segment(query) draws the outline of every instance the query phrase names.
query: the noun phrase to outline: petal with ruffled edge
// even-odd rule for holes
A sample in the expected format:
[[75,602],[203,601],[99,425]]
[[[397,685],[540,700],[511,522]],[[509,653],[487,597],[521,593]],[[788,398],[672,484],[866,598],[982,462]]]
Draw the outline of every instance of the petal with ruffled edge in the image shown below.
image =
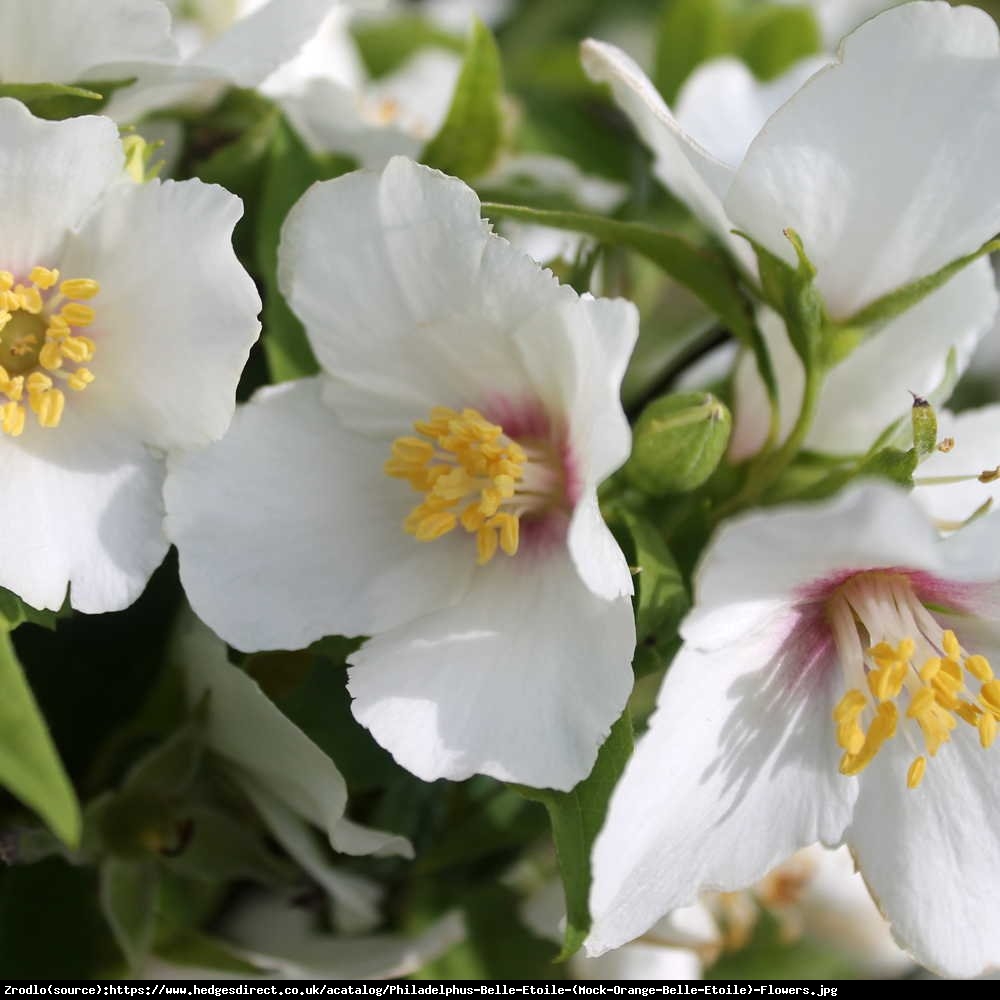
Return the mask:
[[1000,229],[1000,199],[996,195],[996,164],[1000,151],[1000,84],[997,27],[987,14],[974,8],[922,2],[903,4],[867,22],[843,42],[840,63],[814,75],[771,119],[751,146],[725,200],[727,214],[737,226],[793,265],[796,257],[782,230],[796,229],[817,271],[816,282],[834,318],[845,318],[883,294],[930,273],[977,248]]
[[[998,300],[992,268],[984,259],[966,268],[947,284],[867,338],[847,359],[833,369],[824,382],[814,420],[804,444],[808,449],[835,454],[865,453],[891,423],[907,416],[912,399],[910,392],[929,393],[944,379],[949,351],[954,348],[957,371],[964,370],[980,338],[990,329],[996,315]],[[756,453],[766,440],[770,410],[764,386],[752,357],[746,353],[739,362],[735,378],[735,426],[728,454],[737,462]],[[763,309],[758,320],[775,370],[781,421],[780,441],[786,438],[799,413],[804,385],[803,365],[790,344],[779,316]]]
[[499,558],[477,571],[468,595],[457,605],[376,637],[350,657],[349,685],[354,715],[402,765],[426,781],[441,777],[460,781],[476,773],[539,787],[569,789],[591,771],[598,749],[625,705],[633,681],[630,665],[636,635],[629,600],[601,601],[583,585],[566,551],[559,545],[552,552],[521,552],[516,559]]
[[0,436],[0,462],[5,471],[0,486],[0,516],[5,526],[3,558],[0,562],[0,586],[10,589],[36,608],[60,609],[70,585],[70,602],[75,609],[93,614],[124,609],[137,598],[169,547],[162,528],[163,508],[161,494],[164,472],[162,460],[151,454],[123,424],[109,424],[84,393],[69,400],[59,428],[41,428],[30,414],[22,437]]
[[0,35],[0,82],[18,84],[46,83],[50,82],[70,84],[85,79],[125,79],[150,63],[168,65],[177,59],[177,50],[170,37],[170,16],[166,7],[156,0],[101,0],[96,4],[70,0],[0,0],[0,21],[6,28]]
[[23,279],[35,265],[58,266],[57,257],[67,232],[80,223],[107,188],[122,176],[124,157],[116,126],[107,119],[87,116],[54,123],[33,117],[21,102],[0,98],[0,200],[5,207],[0,219],[0,267]]
[[[938,440],[950,438],[955,442],[953,448],[947,452],[934,451],[919,467],[914,498],[943,528],[954,529],[963,523],[991,499],[994,511],[1000,499],[1000,478],[984,484],[977,479],[981,474],[994,472],[1000,465],[1000,405],[995,404],[977,409],[964,411],[956,415],[948,411],[938,411]],[[926,481],[952,477],[970,477],[962,482],[921,484]]]
[[818,840],[837,842],[849,820],[857,783],[838,774],[836,740],[830,711],[844,688],[828,632],[789,613],[752,637],[706,654],[686,644],[666,676],[654,716],[610,801],[608,816],[593,850],[594,878],[590,901],[593,925],[587,944],[588,954],[598,955],[638,937],[668,911],[692,903],[701,890],[731,891],[749,885],[798,848]]
[[731,251],[749,270],[754,267],[753,256],[744,240],[732,236],[732,226],[722,205],[733,178],[732,168],[716,158],[685,132],[643,71],[625,52],[610,44],[588,39],[582,44],[581,55],[584,68],[594,82],[610,84],[614,97],[655,157],[655,172],[664,185],[688,207]]
[[467,538],[454,534],[427,545],[416,542],[402,527],[416,495],[384,475],[385,444],[345,430],[321,399],[323,379],[305,379],[262,391],[237,411],[229,435],[201,452],[172,456],[166,490],[167,532],[178,547],[182,582],[195,610],[226,640],[241,649],[300,648],[327,634],[373,634],[455,602],[464,594],[476,562]]
[[831,57],[816,56],[800,60],[774,80],[761,83],[745,64],[733,57],[723,57],[703,63],[692,72],[677,95],[676,118],[679,127],[718,160],[734,170],[738,168],[752,142],[772,114],[816,72],[831,62]]
[[[286,812],[298,817],[324,831],[334,849],[349,852],[339,836],[347,801],[347,790],[343,777],[333,762],[275,706],[245,672],[228,661],[224,644],[189,612],[178,628],[170,655],[183,673],[187,703],[194,708],[208,695],[206,741],[212,752],[224,762],[255,803],[261,804],[265,821],[286,830]],[[347,837],[350,854],[412,856],[412,848],[404,838],[370,829],[365,843],[358,838],[359,826],[352,824]]]
[[[824,45],[828,50],[835,51],[842,38],[865,21],[902,1],[900,0],[809,0],[809,5],[813,8],[821,27]],[[779,2],[799,5],[802,0],[779,0]]]
[[97,278],[102,289],[93,304],[97,317],[92,329],[98,352],[90,366],[98,378],[86,392],[148,444],[165,448],[201,446],[224,435],[235,406],[235,390],[252,345],[259,333],[260,299],[253,282],[240,263],[232,247],[232,230],[242,214],[242,202],[221,187],[190,180],[117,185],[69,239],[59,264],[65,276]]
[[817,584],[831,580],[848,571],[903,566],[949,578],[943,569],[956,560],[945,555],[936,531],[905,490],[884,484],[870,483],[853,487],[828,502],[791,505],[752,513],[727,521],[717,533],[695,573],[695,606],[681,625],[683,638],[703,649],[719,649],[765,627],[790,605],[807,599]]
[[436,405],[481,407],[494,396],[518,402],[533,388],[530,372],[513,346],[512,334],[538,310],[577,296],[504,240],[490,234],[475,193],[463,183],[398,156],[379,174],[357,173],[312,187],[292,210],[284,226],[279,251],[279,275],[285,296],[304,325],[319,362],[340,382],[328,398],[348,427],[395,438]]
[[[1000,891],[996,862],[1000,847],[1000,797],[997,793],[995,750],[983,751],[974,732],[964,726],[928,765],[921,785],[909,790],[903,777],[915,752],[903,741],[896,739],[882,750],[861,777],[854,819],[846,834],[864,878],[899,943],[930,969],[951,977],[969,977],[1000,961],[996,929],[1000,920]],[[1000,635],[994,633],[991,646],[980,641],[977,650],[998,662]]]

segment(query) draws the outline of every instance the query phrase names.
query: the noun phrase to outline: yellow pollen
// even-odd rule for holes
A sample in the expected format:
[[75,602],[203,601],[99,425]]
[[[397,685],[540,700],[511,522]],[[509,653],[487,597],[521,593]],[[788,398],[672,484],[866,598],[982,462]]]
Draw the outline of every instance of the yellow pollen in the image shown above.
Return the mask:
[[[853,577],[833,592],[826,611],[843,661],[849,688],[833,711],[837,744],[844,752],[839,768],[844,775],[856,775],[863,771],[898,730],[902,730],[908,743],[918,749],[906,776],[907,787],[915,789],[922,783],[928,760],[955,738],[961,722],[976,731],[981,748],[990,749],[1000,730],[1000,685],[986,656],[965,650],[954,630],[941,628],[913,590],[908,578],[902,574],[874,572]],[[879,636],[887,631],[896,633],[890,641]],[[900,638],[901,631],[917,630]]]
[[487,420],[477,410],[434,407],[426,419],[414,422],[415,435],[400,436],[393,442],[389,459],[384,463],[384,472],[391,477],[404,480],[424,498],[404,520],[404,529],[420,541],[432,541],[458,528],[475,537],[477,562],[481,565],[491,562],[499,550],[511,557],[518,552],[520,541],[520,517],[525,511],[538,509],[555,500],[550,481],[534,472],[530,487],[524,481],[530,463],[523,447],[506,436],[502,427]]
[[97,319],[95,309],[81,302],[99,295],[100,285],[91,278],[73,278],[60,282],[59,270],[36,266],[31,269],[26,282],[20,284],[11,272],[0,271],[0,431],[15,437],[23,433],[28,411],[34,413],[41,428],[55,428],[61,423],[65,406],[65,393],[52,381],[59,378],[73,391],[82,391],[95,380],[93,372],[80,365],[93,359],[97,347],[91,338],[74,333],[74,328],[89,326]]
[[927,762],[925,757],[919,755],[909,767],[907,775],[907,786],[911,789],[917,788],[920,784],[925,774]]

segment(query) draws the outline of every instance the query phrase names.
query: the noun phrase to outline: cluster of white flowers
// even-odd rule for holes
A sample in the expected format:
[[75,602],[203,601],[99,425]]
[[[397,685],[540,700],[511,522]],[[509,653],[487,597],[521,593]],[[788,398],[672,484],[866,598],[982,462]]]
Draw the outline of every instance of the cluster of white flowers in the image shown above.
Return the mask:
[[[597,491],[629,458],[632,436],[619,396],[640,323],[632,302],[579,294],[493,230],[468,184],[414,162],[445,118],[462,60],[430,49],[387,77],[369,80],[346,29],[348,11],[331,0],[208,2],[0,0],[0,11],[23,29],[0,40],[0,80],[13,84],[129,79],[100,115],[45,122],[13,98],[0,99],[0,456],[5,468],[0,514],[6,527],[0,583],[35,608],[111,612],[134,602],[173,543],[193,612],[240,652],[302,649],[330,634],[366,638],[348,660],[352,713],[399,765],[426,781],[480,776],[566,792],[586,778],[633,689],[633,572],[602,514]],[[695,572],[694,600],[650,723],[616,789],[593,854],[591,957],[637,942],[679,943],[662,929],[709,891],[745,890],[807,845],[848,846],[897,943],[931,970],[971,976],[1000,959],[1000,799],[992,763],[1000,699],[1000,515],[975,516],[998,489],[982,471],[998,462],[1000,407],[941,418],[941,435],[958,442],[921,465],[918,488],[855,483],[823,503],[777,506],[724,519]],[[812,58],[765,85],[730,57],[702,65],[670,109],[630,56],[605,42],[584,42],[583,65],[613,96],[654,156],[656,175],[728,253],[754,305],[769,376],[749,349],[735,361],[732,464],[792,445],[835,462],[862,456],[906,414],[908,389],[927,394],[966,366],[999,311],[993,269],[977,252],[1000,230],[1000,46],[994,22],[974,8],[915,1],[863,20],[888,4],[820,5],[826,43],[838,53]],[[261,390],[237,408],[236,387],[260,328],[258,291],[231,247],[242,204],[223,188],[198,181],[137,180],[127,173],[119,129],[166,107],[205,105],[233,84],[273,98],[313,152],[349,154],[364,168],[313,186],[286,217],[277,256],[280,285],[322,371]],[[285,849],[327,891],[352,934],[376,925],[373,888],[331,866],[311,836],[315,826],[341,854],[411,856],[407,841],[346,820],[347,785],[331,761],[275,709],[203,626],[188,621],[181,642],[191,706],[209,692],[209,747]],[[229,937],[264,969],[360,975],[405,973],[461,935],[454,918],[433,929],[412,954],[395,939],[313,961],[329,941],[308,941],[281,900],[266,897]],[[769,283],[775,268],[800,274],[806,257],[823,327],[843,345],[818,382]],[[958,263],[904,308],[869,319],[891,296]],[[699,958],[685,950],[686,975],[699,975]]]

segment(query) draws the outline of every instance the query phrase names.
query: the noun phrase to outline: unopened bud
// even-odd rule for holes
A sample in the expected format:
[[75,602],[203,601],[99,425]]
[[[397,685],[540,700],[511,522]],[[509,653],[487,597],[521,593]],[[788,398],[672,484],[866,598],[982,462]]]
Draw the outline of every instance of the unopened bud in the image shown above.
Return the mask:
[[937,434],[938,428],[935,410],[928,400],[914,394],[914,399],[911,413],[914,447],[918,458],[922,460],[934,452],[937,446]]
[[625,470],[633,486],[652,496],[686,493],[698,488],[712,475],[722,458],[728,445],[732,424],[730,412],[724,404],[710,393],[694,392],[669,395],[654,401],[642,413],[635,427],[632,456]]

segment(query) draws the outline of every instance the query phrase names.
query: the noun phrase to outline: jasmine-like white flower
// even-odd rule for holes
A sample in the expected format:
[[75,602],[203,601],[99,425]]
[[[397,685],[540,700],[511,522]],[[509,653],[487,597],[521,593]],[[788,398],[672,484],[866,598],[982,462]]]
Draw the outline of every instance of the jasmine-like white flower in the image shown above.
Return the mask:
[[231,248],[231,233],[241,214],[241,201],[222,189],[195,181],[135,184],[127,179],[117,129],[108,119],[88,117],[61,122],[40,121],[14,100],[0,100],[0,197],[5,207],[0,227],[0,456],[5,471],[0,510],[7,531],[0,583],[37,608],[61,608],[69,585],[72,607],[89,612],[117,610],[133,602],[168,548],[162,529],[163,451],[206,444],[224,433],[232,415],[237,381],[258,330],[259,297]]
[[171,65],[177,58],[176,46],[171,38],[169,13],[159,0],[103,0],[98,4],[83,0],[0,0],[0,21],[5,27],[0,45],[0,82],[8,84],[59,83],[68,84],[91,80],[119,80],[133,75],[139,70]]
[[174,462],[167,490],[169,533],[179,546],[182,578],[195,609],[222,637],[242,649],[298,648],[328,633],[375,636],[349,660],[354,714],[401,763],[420,777],[462,779],[476,772],[533,785],[569,788],[589,772],[603,738],[629,696],[634,638],[629,569],[597,509],[596,486],[628,457],[630,436],[617,393],[636,336],[637,316],[631,303],[580,297],[488,230],[475,194],[461,182],[397,157],[380,174],[357,173],[311,188],[286,221],[279,254],[282,285],[326,374],[263,391],[239,413],[231,433],[218,446]]
[[695,607],[682,625],[683,646],[667,675],[650,725],[613,796],[607,822],[595,845],[590,949],[598,954],[634,938],[670,909],[689,904],[704,887],[728,890],[751,884],[784,857],[808,843],[848,844],[896,939],[924,965],[956,975],[973,975],[1000,957],[997,858],[1000,809],[993,747],[1000,715],[1000,684],[989,665],[1000,653],[1000,519],[985,518],[943,540],[908,494],[886,486],[871,485],[849,491],[828,504],[763,511],[726,524],[696,572]]
[[[816,283],[832,320],[846,320],[883,295],[976,250],[1000,228],[1000,195],[991,136],[1000,137],[1000,61],[996,25],[982,10],[921,1],[894,8],[867,22],[845,39],[837,62],[822,69],[823,59],[802,63],[776,82],[761,86],[740,63],[728,59],[697,70],[684,88],[675,118],[632,60],[613,47],[592,41],[584,44],[584,65],[595,79],[611,83],[615,96],[655,155],[656,174],[717,237],[752,276],[757,268],[748,244],[732,232],[738,229],[790,264],[796,259],[783,231],[795,229],[817,269]],[[868,339],[827,378],[806,447],[842,453],[867,450],[879,432],[906,409],[907,390],[930,391],[940,380],[951,347],[963,365],[995,315],[997,300],[988,264],[980,261]],[[764,443],[769,415],[762,386],[749,359],[738,377],[733,457],[743,458]],[[800,362],[788,344],[779,320],[765,315],[761,324],[775,359],[783,432],[796,420],[803,379]],[[968,115],[954,116],[956,106],[968,109]]]

